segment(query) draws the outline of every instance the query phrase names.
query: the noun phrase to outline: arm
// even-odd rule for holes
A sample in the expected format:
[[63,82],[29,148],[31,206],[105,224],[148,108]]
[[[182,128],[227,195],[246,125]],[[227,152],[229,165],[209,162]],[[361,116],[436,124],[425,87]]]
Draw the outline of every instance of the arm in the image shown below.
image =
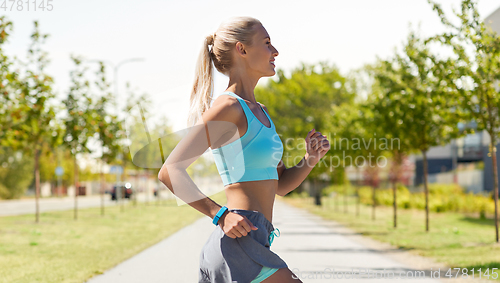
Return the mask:
[[[284,196],[298,187],[305,179],[314,167],[330,148],[328,140],[319,132],[315,132],[314,129],[307,134],[305,142],[306,142],[306,153],[299,163],[293,167],[289,168],[285,167],[283,160],[280,161],[277,167],[278,175],[278,186],[276,194]],[[269,114],[267,107],[265,105],[261,104],[265,110]]]
[[[158,179],[167,186],[172,193],[197,210],[213,219],[221,206],[202,193],[195,184],[187,173],[186,169],[210,147],[227,141],[229,136],[236,131],[236,137],[239,137],[235,121],[239,116],[233,100],[225,98],[216,100],[211,108],[206,111],[196,125],[191,128],[188,133],[176,146],[163,165],[158,175]],[[220,217],[219,224],[220,224],[224,217]]]
[[329,141],[319,132],[314,132],[314,129],[308,133],[305,140],[306,144],[306,153],[305,155],[298,164],[290,168],[286,168],[282,159],[277,167],[279,179],[278,182],[278,188],[276,193],[281,196],[284,196],[298,187],[305,179],[314,167],[319,161],[328,151],[330,148]]
[[296,189],[305,179],[314,167],[314,165],[308,165],[307,158],[308,154],[306,152],[306,156],[302,158],[300,162],[296,165],[290,168],[286,168],[282,159],[277,167],[279,179],[278,182],[277,195],[283,196]]

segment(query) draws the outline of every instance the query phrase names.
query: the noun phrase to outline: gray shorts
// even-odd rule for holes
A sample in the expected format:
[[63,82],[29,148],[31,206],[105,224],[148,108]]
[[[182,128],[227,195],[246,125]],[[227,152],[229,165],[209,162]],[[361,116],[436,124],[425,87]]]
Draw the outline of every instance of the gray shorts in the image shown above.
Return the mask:
[[276,254],[270,250],[269,236],[274,229],[274,227],[261,212],[257,211],[238,209],[229,209],[231,212],[246,216],[258,229],[252,230],[245,236],[233,239],[224,234],[223,230],[220,226],[216,226],[214,230],[203,247],[200,256],[199,283],[250,283],[260,272],[263,266],[274,268],[288,268],[287,264]]

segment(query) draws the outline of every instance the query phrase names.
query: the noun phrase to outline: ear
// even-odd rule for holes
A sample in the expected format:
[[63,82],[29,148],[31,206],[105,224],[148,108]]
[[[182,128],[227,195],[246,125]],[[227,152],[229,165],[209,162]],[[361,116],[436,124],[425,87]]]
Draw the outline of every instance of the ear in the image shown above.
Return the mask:
[[236,50],[238,53],[239,54],[246,54],[246,50],[244,48],[243,44],[241,42],[237,42],[236,45]]

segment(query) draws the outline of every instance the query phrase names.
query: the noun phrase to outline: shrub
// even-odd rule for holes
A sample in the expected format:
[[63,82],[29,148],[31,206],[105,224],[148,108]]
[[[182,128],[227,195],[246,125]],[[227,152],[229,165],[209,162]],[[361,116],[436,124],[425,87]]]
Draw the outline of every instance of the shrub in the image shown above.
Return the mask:
[[[494,202],[490,196],[480,195],[474,195],[472,192],[466,193],[464,189],[456,184],[429,184],[429,210],[436,212],[444,212],[448,211],[461,212],[469,212],[480,213],[483,217],[487,213],[494,214]],[[419,209],[425,209],[425,196],[424,192],[419,192],[411,193],[403,184],[397,184],[397,206],[404,209],[414,208]],[[393,206],[393,193],[392,189],[376,189],[376,199],[378,205]],[[363,186],[359,188],[360,202],[369,205],[373,205],[372,187],[368,186]],[[324,191],[324,195],[328,196],[330,192],[335,192],[342,195],[345,190],[342,186],[334,185],[327,187]],[[348,194],[354,195],[355,191],[355,187],[350,186],[347,190]]]

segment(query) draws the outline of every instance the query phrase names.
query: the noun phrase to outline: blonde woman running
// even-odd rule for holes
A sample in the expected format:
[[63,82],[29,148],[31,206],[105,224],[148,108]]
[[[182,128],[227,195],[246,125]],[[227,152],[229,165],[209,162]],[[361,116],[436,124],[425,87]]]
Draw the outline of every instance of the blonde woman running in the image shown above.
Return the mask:
[[[255,100],[254,89],[259,79],[275,75],[274,59],[279,53],[271,43],[270,36],[259,20],[249,17],[235,17],[223,22],[214,34],[207,36],[198,60],[195,80],[191,96],[191,106],[188,124],[191,128],[170,155],[157,176],[173,193],[194,208],[213,219],[215,228],[200,253],[199,282],[224,283],[253,283],[257,282],[296,283],[301,282],[278,255],[270,250],[271,243],[279,230],[272,225],[272,212],[276,194],[283,196],[298,187],[331,146],[325,136],[313,129],[306,135],[306,155],[295,167],[286,168],[282,161],[283,145],[266,107]],[[208,149],[212,151],[218,171],[223,182],[227,198],[226,206],[219,205],[199,191],[185,169]],[[229,77],[229,86],[212,104],[212,63],[219,72]]]

